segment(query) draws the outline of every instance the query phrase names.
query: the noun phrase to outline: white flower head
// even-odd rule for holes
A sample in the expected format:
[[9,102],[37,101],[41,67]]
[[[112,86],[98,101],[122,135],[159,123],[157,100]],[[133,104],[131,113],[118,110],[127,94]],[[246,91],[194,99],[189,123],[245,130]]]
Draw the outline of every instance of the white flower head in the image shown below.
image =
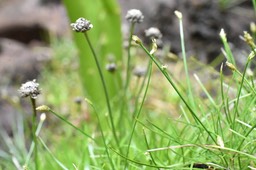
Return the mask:
[[88,19],[87,21],[86,19],[81,17],[82,18],[77,19],[75,23],[71,23],[70,26],[72,27],[73,31],[80,32],[85,32],[91,29],[92,27],[93,29],[93,26]]
[[125,18],[130,22],[133,23],[139,23],[143,22],[144,17],[141,11],[137,9],[130,9],[127,13]]
[[117,67],[115,63],[111,62],[112,63],[108,63],[106,66],[106,70],[112,73],[116,71]]
[[18,90],[21,94],[21,97],[27,97],[29,96],[34,99],[38,97],[37,96],[41,93],[39,87],[39,83],[37,83],[35,79],[33,81],[29,81],[21,85],[20,89]]
[[145,75],[147,71],[148,70],[144,67],[138,66],[134,68],[133,73],[134,75],[140,78],[141,77]]
[[146,30],[145,31],[146,38],[147,37],[154,39],[161,39],[162,37],[162,35],[159,29],[155,27],[152,27],[150,28]]

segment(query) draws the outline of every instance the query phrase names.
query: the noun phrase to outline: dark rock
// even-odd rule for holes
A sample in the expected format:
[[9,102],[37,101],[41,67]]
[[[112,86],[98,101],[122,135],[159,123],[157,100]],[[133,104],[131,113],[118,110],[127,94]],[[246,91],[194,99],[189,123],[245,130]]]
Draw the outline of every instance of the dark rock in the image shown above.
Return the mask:
[[12,0],[14,1],[5,1],[0,7],[0,37],[8,38],[16,40],[27,44],[34,41],[38,41],[47,43],[49,38],[48,39],[49,34],[60,36],[65,36],[69,35],[69,26],[66,14],[63,5],[58,4],[45,6],[38,0],[30,0],[18,1]]
[[59,1],[52,1],[52,3],[42,0],[26,0],[22,1],[16,0],[0,1],[0,72],[1,78],[0,85],[7,84],[22,83],[28,80],[35,79],[38,75],[42,66],[45,61],[49,60],[49,48],[44,47],[49,43],[49,35],[58,36],[69,36],[70,34],[68,20],[63,5],[61,5]]
[[[144,30],[153,26],[159,28],[163,35],[163,43],[167,44],[171,43],[171,51],[177,54],[181,52],[179,29],[179,25],[177,17],[174,15],[174,11],[177,10],[181,11],[183,15],[183,25],[185,37],[186,50],[191,55],[195,56],[204,62],[208,63],[215,59],[221,52],[222,43],[219,37],[219,33],[222,27],[225,31],[229,40],[233,45],[234,51],[243,51],[247,49],[246,43],[239,39],[239,35],[242,35],[245,30],[249,31],[249,26],[250,22],[255,20],[251,0],[240,4],[231,5],[224,9],[219,6],[218,1],[212,0],[184,0],[180,1],[178,0],[174,1],[164,0],[159,1],[149,0],[145,1],[127,0],[119,0],[123,10],[123,19],[128,9],[133,8],[140,9],[145,17],[144,22],[136,26],[137,32],[135,33],[144,38]],[[126,20],[123,27],[126,36],[128,34],[128,29],[129,25]],[[240,61],[242,65],[244,61]]]
[[0,39],[0,50],[1,48],[0,57],[0,75],[1,77],[0,86],[15,84],[19,84],[23,83],[28,80],[31,80],[36,79],[42,66],[50,59],[50,49],[46,47],[32,47],[30,48],[23,44],[13,40],[5,39]]

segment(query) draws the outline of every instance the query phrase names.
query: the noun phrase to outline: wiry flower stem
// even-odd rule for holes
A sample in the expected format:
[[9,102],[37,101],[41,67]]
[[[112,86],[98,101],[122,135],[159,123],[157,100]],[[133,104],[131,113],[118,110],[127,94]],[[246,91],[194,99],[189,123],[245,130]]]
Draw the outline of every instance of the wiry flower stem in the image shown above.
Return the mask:
[[116,130],[114,125],[114,121],[111,107],[110,102],[110,101],[106,85],[102,70],[101,69],[99,62],[99,61],[96,54],[94,49],[86,32],[84,32],[84,37],[85,35],[86,40],[88,43],[94,58],[100,77],[103,87],[103,88],[105,95],[107,106],[110,118],[111,125],[112,129],[112,132],[114,136],[115,141],[119,147],[119,142],[117,137]]
[[37,120],[36,105],[36,100],[34,98],[30,97],[32,105],[32,109],[33,113],[32,118],[32,135],[35,148],[34,147],[34,152],[35,170],[38,170],[39,168],[38,152],[37,141],[36,130],[37,124]]
[[51,112],[53,114],[62,121],[63,121],[70,126],[73,127],[73,128],[81,133],[94,141],[96,140],[91,136],[86,133],[82,130],[74,125],[65,118],[63,117],[59,114],[50,109],[49,107],[45,105],[42,105],[36,108],[37,111],[46,112]]
[[184,36],[183,25],[182,17],[182,13],[178,11],[175,11],[175,15],[178,17],[179,21],[180,36],[181,44],[182,53],[183,61],[186,77],[186,81],[188,90],[187,91],[189,99],[189,102],[194,109],[195,109],[195,103],[192,91],[191,84],[189,77],[189,74],[187,60],[185,46]]
[[134,31],[135,23],[131,23],[130,32],[129,43],[128,47],[128,51],[127,51],[128,53],[126,73],[126,78],[124,87],[123,96],[123,102],[121,108],[120,118],[119,122],[121,123],[122,122],[121,118],[123,114],[125,105],[127,102],[128,89],[130,80],[131,72],[131,50],[130,52],[131,48],[132,36]]
[[[128,147],[126,154],[126,157],[130,156],[129,155],[131,143],[135,130],[137,123],[138,120],[144,103],[145,101],[149,86],[150,80],[151,80],[152,66],[152,60],[150,60],[148,64],[147,70],[148,78],[146,85],[146,88],[142,98],[142,101],[139,107],[140,108],[136,108],[138,107],[138,100],[140,96],[139,96],[143,88],[142,88],[146,80],[146,76],[144,79],[144,81],[138,96],[137,96],[135,108],[134,112],[133,116],[134,114],[134,121],[131,133],[129,140]],[[128,165],[127,159],[125,163],[125,168],[123,169],[126,169]]]
[[[34,81],[29,81],[21,85],[20,89],[18,90],[23,98],[28,97],[30,97],[32,105],[32,114],[33,112],[32,119],[32,134],[34,145],[34,154],[35,170],[38,170],[39,168],[38,154],[37,147],[37,135],[36,137],[37,121],[36,104],[36,100],[37,96],[41,93],[39,87],[39,83],[36,82],[36,80],[32,80]],[[32,144],[33,146],[33,143]]]
[[127,66],[126,75],[125,89],[125,93],[127,92],[130,79],[131,72],[130,74],[131,66],[131,48],[132,36],[134,31],[135,23],[133,23],[131,24],[130,33],[129,39],[128,52]]
[[216,141],[214,137],[213,136],[212,132],[209,131],[199,118],[196,113],[193,109],[189,104],[188,102],[183,96],[180,92],[180,91],[176,85],[170,77],[168,73],[160,64],[155,58],[146,48],[141,41],[137,36],[134,36],[133,39],[144,51],[150,58],[155,64],[165,77],[167,80],[171,85],[177,93],[188,109],[193,117],[195,121],[197,121],[207,133],[214,143],[216,144]]

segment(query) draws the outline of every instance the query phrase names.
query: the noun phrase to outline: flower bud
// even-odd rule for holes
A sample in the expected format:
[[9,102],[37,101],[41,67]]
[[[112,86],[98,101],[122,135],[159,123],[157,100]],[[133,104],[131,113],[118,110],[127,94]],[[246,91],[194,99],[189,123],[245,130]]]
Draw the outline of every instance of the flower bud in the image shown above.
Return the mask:
[[174,10],[174,14],[179,18],[177,19],[182,19],[182,13],[181,12],[176,10],[175,12]]
[[152,55],[157,51],[157,47],[156,40],[154,39],[152,39],[152,48],[150,52],[151,56]]
[[81,17],[82,18],[77,19],[75,23],[71,23],[70,26],[72,27],[73,31],[80,32],[85,32],[91,29],[92,27],[93,29],[93,26],[88,19],[87,21],[86,19]]
[[130,9],[127,13],[125,18],[130,22],[133,23],[139,23],[143,22],[144,17],[141,11],[136,9]]
[[29,96],[34,99],[38,97],[37,96],[41,93],[39,87],[39,83],[37,83],[35,79],[33,81],[29,81],[21,85],[20,89],[18,90],[21,94],[21,97],[27,97]]
[[49,107],[45,105],[42,105],[36,108],[37,111],[47,112],[51,110],[50,109]]
[[226,66],[232,70],[233,71],[237,70],[236,69],[236,67],[231,63],[227,61],[226,64]]
[[141,44],[142,42],[140,38],[138,36],[134,35],[133,34],[132,39],[136,44]]
[[154,27],[152,27],[150,28],[146,30],[145,29],[145,33],[146,37],[148,37],[152,39],[155,38],[153,39],[158,39],[162,38],[162,35],[159,29]]

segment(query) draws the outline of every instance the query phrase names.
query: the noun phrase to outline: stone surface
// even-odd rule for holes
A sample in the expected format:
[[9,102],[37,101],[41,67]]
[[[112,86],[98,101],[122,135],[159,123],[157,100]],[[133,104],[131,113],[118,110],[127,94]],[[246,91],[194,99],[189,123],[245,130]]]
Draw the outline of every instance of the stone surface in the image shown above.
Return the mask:
[[[239,4],[231,4],[225,9],[221,9],[218,3],[218,1],[214,0],[157,0],[159,1],[151,0],[140,1],[134,0],[119,0],[123,10],[122,15],[123,20],[127,10],[133,8],[140,9],[145,17],[143,23],[136,25],[136,34],[139,34],[142,38],[144,35],[144,30],[150,27],[158,27],[163,35],[163,40],[164,44],[170,43],[172,52],[179,54],[181,50],[179,30],[179,23],[177,18],[174,14],[175,9],[181,11],[183,15],[183,24],[186,46],[186,50],[190,56],[192,55],[207,63],[211,62],[215,57],[221,53],[220,47],[223,47],[222,43],[219,37],[220,28],[224,28],[227,35],[228,39],[232,44],[234,51],[242,51],[247,49],[246,45],[239,37],[245,30],[249,31],[249,26],[250,22],[255,21],[254,10],[253,12],[251,1],[244,1]],[[128,35],[129,25],[127,21],[123,21],[123,26],[124,35]],[[239,61],[242,65],[245,60]],[[236,58],[239,60],[240,56]]]
[[13,83],[17,83],[19,84],[30,79],[36,78],[44,61],[48,60],[50,56],[49,49],[45,47],[48,43],[49,35],[57,36],[61,37],[70,35],[68,20],[63,6],[56,0],[51,2],[43,0],[26,0],[22,1],[16,0],[5,0],[0,2],[0,74],[1,78],[0,85]]
[[19,84],[28,80],[31,80],[36,79],[42,66],[50,59],[50,49],[46,47],[33,47],[29,48],[29,47],[23,44],[13,40],[0,38],[0,73],[1,79],[0,83],[0,87],[3,86],[15,84]]
[[42,35],[46,37],[49,33],[54,35],[61,36],[67,35],[69,32],[69,27],[64,7],[60,4],[51,4],[47,5],[42,3],[38,0],[25,0],[23,1],[12,0],[8,1],[1,2],[3,3],[0,7],[0,37],[15,39],[22,42],[27,43],[35,40],[44,41]]

